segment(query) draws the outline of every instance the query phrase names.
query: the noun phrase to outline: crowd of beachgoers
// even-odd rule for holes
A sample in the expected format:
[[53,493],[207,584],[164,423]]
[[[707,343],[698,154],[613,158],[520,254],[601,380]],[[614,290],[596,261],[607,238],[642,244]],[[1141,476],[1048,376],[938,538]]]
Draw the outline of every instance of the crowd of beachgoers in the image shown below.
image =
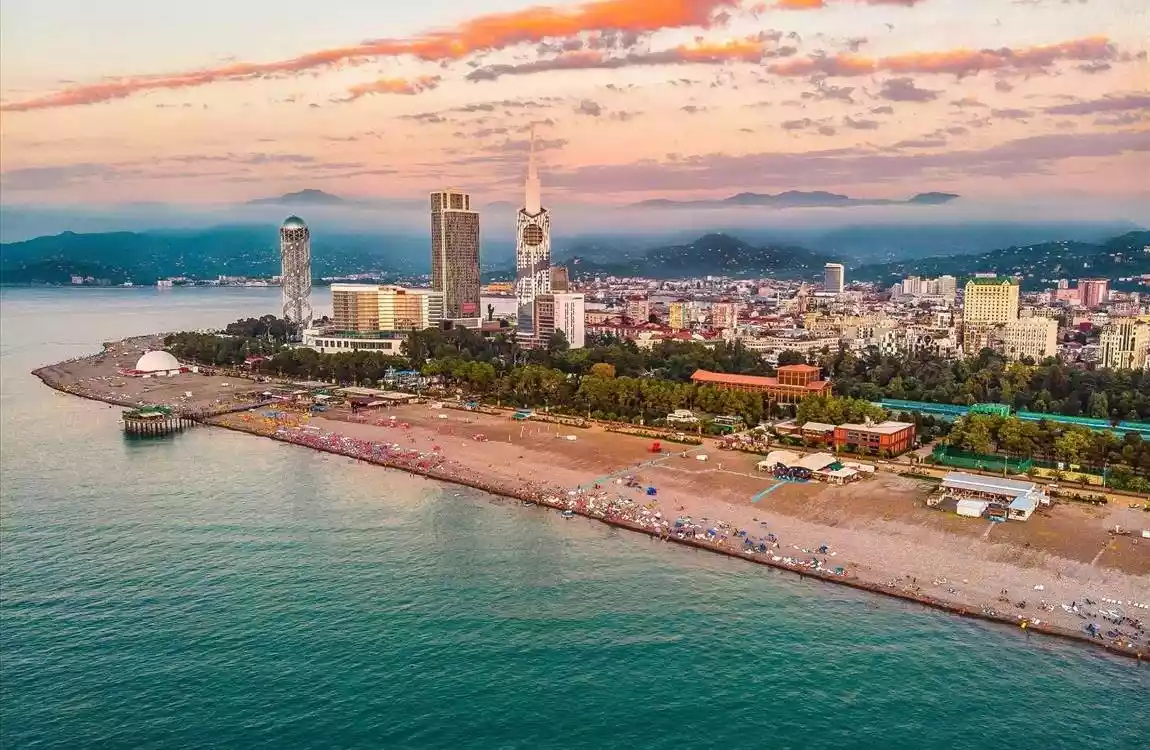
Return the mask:
[[[1062,584],[1052,602],[1042,601],[1039,587],[1023,596],[1004,591],[995,604],[965,588],[966,581],[949,584],[942,578],[921,586],[908,575],[883,582],[872,568],[844,562],[848,553],[832,551],[827,543],[784,544],[778,528],[748,516],[737,523],[718,518],[713,504],[695,503],[691,513],[670,498],[647,495],[647,488],[621,479],[602,480],[602,484],[572,488],[559,483],[572,481],[571,472],[551,474],[550,481],[539,481],[539,475],[511,475],[504,466],[481,467],[470,450],[451,450],[455,435],[432,434],[390,418],[373,425],[394,428],[383,440],[366,432],[357,437],[310,425],[307,414],[290,410],[277,412],[264,408],[209,420],[218,424],[341,455],[557,509],[568,515],[582,515],[647,533],[657,538],[704,548],[817,577],[842,580],[858,586],[973,615],[1045,629],[1068,632],[1126,650],[1150,653],[1146,622],[1150,601],[1106,599],[1087,585],[1080,594]],[[79,396],[131,406],[163,402],[198,411],[200,416],[243,408],[243,401],[259,395],[241,391],[241,384],[216,378],[196,378],[196,399],[185,399],[189,382],[139,380],[120,376],[111,360],[119,352],[112,346],[101,356],[80,358],[36,371],[48,385]],[[370,421],[358,415],[353,421]]]
[[[654,537],[744,557],[768,565],[826,579],[850,580],[863,587],[1001,621],[1013,621],[1024,627],[1066,631],[1066,617],[1054,618],[1042,615],[1057,612],[1082,620],[1080,635],[1129,651],[1150,651],[1150,641],[1142,612],[1150,609],[1150,604],[1088,598],[1062,604],[1016,600],[1003,591],[1000,606],[958,610],[952,603],[925,592],[917,580],[908,576],[870,584],[859,581],[855,571],[826,544],[786,544],[763,520],[757,528],[745,528],[719,518],[689,516],[680,508],[666,509],[656,493],[628,475],[573,489],[522,477],[513,481],[483,475],[469,464],[452,459],[447,437],[427,434],[396,420],[380,420],[374,424],[395,430],[386,442],[354,437],[311,425],[297,414],[264,411],[250,416],[241,428],[284,441],[483,490],[498,495],[516,498],[527,504],[554,508],[568,517],[583,516],[647,533]],[[958,594],[943,577],[929,582],[932,587]]]

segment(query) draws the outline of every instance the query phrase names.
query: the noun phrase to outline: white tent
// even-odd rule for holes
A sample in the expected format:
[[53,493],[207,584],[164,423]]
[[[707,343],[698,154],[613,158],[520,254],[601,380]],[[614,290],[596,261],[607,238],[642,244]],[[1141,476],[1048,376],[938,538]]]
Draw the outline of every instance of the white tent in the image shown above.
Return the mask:
[[957,512],[960,516],[977,518],[982,516],[989,505],[989,501],[985,501],[970,499],[960,499],[957,504]]

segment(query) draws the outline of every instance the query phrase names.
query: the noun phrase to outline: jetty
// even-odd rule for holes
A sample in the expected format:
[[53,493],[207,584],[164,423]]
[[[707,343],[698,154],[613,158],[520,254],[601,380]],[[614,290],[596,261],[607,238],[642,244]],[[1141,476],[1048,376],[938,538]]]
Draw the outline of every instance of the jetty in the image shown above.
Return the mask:
[[141,408],[124,411],[122,417],[124,431],[129,434],[156,436],[167,435],[181,431],[196,424],[194,420],[179,413],[168,407],[158,406],[150,406]]

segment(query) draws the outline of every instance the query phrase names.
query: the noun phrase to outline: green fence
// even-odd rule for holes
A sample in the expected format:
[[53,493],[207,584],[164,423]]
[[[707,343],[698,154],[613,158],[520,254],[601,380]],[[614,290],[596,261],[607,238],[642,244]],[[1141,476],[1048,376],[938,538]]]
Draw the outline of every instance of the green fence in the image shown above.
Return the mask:
[[990,455],[964,451],[945,445],[939,445],[933,452],[932,457],[937,464],[977,470],[1021,474],[1033,466],[1033,460],[1026,458],[1012,458],[1000,455]]

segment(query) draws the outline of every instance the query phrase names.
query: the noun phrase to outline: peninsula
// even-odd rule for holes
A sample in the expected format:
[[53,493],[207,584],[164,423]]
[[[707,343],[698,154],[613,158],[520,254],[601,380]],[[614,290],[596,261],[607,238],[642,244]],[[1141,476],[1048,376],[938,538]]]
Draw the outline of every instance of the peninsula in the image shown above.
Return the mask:
[[[1070,504],[1039,511],[1031,523],[974,522],[928,508],[925,502],[938,480],[910,474],[905,465],[878,460],[874,477],[844,486],[781,480],[758,470],[759,454],[723,449],[717,440],[670,434],[655,442],[649,431],[619,425],[442,401],[364,391],[368,400],[354,398],[355,392],[321,384],[278,381],[209,369],[169,376],[133,377],[124,374],[144,352],[162,348],[162,336],[151,336],[105,344],[101,353],[45,367],[34,372],[46,385],[66,393],[128,407],[166,406],[205,425],[245,432],[481,490],[586,517],[666,541],[977,618],[1101,646],[1114,653],[1140,658],[1150,657],[1150,644],[1142,624],[1150,613],[1150,542],[1107,533],[1116,526],[1140,525],[1145,515],[1121,502],[1099,507]],[[331,405],[313,410],[314,393],[335,393],[318,401]]]

